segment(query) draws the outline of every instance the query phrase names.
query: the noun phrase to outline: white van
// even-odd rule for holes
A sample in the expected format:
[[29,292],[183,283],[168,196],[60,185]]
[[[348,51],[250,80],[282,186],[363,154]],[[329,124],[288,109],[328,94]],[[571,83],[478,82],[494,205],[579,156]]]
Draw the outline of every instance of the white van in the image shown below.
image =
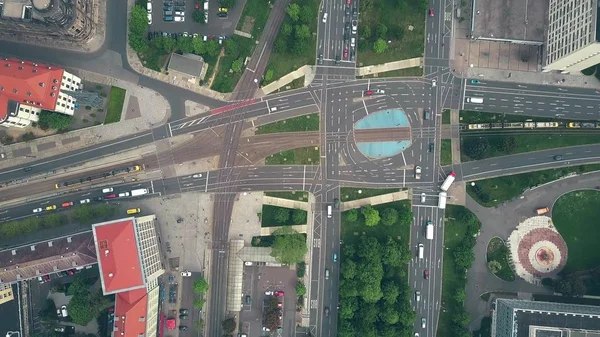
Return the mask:
[[467,97],[466,100],[469,103],[476,103],[480,104],[483,103],[483,98],[479,97]]
[[441,209],[445,209],[446,207],[447,197],[447,193],[445,192],[441,192],[439,193],[438,208]]
[[102,188],[102,193],[109,193],[113,192],[113,188],[104,188],[103,190]]
[[66,305],[62,305],[60,311],[63,318],[68,316],[68,313]]
[[152,12],[152,4],[153,3],[149,2],[147,4],[147,11],[150,15]]
[[327,218],[332,218],[332,207],[333,206],[329,205],[327,207]]
[[329,269],[325,269],[325,279],[328,280],[329,278]]
[[418,257],[419,259],[423,259],[424,255],[424,245],[421,243],[419,243],[418,248]]

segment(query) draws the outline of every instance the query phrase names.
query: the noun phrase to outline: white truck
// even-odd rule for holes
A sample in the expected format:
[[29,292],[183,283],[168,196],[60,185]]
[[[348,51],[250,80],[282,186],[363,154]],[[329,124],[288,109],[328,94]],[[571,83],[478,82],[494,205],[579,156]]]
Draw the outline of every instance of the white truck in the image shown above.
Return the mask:
[[136,189],[131,191],[131,197],[138,196],[144,195],[149,193],[149,190],[147,189]]
[[440,192],[439,195],[438,208],[441,209],[445,209],[446,207],[446,203],[447,193],[445,192]]
[[479,97],[467,97],[466,100],[469,103],[475,103],[482,104],[483,102],[483,98]]
[[421,178],[421,172],[422,170],[420,166],[416,166],[415,169],[415,178],[416,180],[420,180]]
[[433,240],[434,232],[434,227],[432,222],[430,221],[428,221],[426,227],[426,239],[431,240]]
[[456,174],[453,172],[451,172],[447,177],[443,183],[440,188],[443,191],[448,191],[451,185],[454,181],[456,177]]

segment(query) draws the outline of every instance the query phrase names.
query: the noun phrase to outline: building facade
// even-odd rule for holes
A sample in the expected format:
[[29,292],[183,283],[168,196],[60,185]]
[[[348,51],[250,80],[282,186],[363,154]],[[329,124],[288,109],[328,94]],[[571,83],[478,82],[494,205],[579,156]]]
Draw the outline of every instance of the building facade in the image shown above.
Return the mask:
[[545,38],[545,48],[543,60],[543,72],[558,71],[565,73],[577,72],[600,63],[600,43],[597,32],[598,18],[598,0],[550,0],[547,30]]
[[75,109],[76,99],[65,92],[82,90],[81,79],[63,69],[47,65],[22,60],[5,58],[0,61],[0,125],[7,127],[18,127],[22,128],[28,126],[33,122],[37,122],[42,109],[73,116]]
[[113,336],[129,337],[156,336],[159,316],[159,299],[160,291],[158,279],[165,271],[160,257],[160,249],[153,215],[135,218],[128,218],[97,224],[93,226],[94,237],[97,253],[103,292],[105,295],[112,294],[116,296],[114,325],[112,331]]

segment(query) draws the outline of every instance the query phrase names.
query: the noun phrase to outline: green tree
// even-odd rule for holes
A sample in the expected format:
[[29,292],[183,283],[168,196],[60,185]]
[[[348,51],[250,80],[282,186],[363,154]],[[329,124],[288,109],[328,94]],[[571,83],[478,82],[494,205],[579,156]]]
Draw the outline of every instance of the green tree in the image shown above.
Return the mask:
[[239,73],[242,71],[243,63],[241,59],[237,59],[232,62],[231,70],[232,69],[234,73]]
[[268,83],[268,82],[272,81],[274,74],[273,70],[272,69],[268,69],[265,74],[264,77],[264,81]]
[[213,58],[218,56],[220,52],[220,47],[218,43],[215,39],[211,39],[206,42],[206,54],[211,57],[213,57]]
[[139,52],[146,50],[148,48],[148,44],[147,40],[142,36],[144,35],[131,34],[130,32],[129,36],[129,40],[128,38],[129,45],[134,51]]
[[148,26],[147,9],[140,6],[134,6],[131,11],[130,15],[129,24],[129,29],[130,35],[134,35],[143,36],[147,30]]
[[227,39],[226,41],[225,39],[224,45],[225,53],[230,56],[237,56],[239,53],[239,47],[237,41],[233,39]]
[[388,31],[388,27],[385,25],[381,23],[377,26],[376,31],[376,33],[378,38],[385,39]]
[[275,210],[274,214],[274,218],[278,223],[283,224],[287,223],[289,221],[290,217],[290,210],[286,208],[281,207],[277,207]]
[[371,205],[367,205],[367,206],[362,207],[361,212],[362,214],[365,218],[365,225],[371,227],[376,226],[380,221],[380,219],[379,212],[372,207]]
[[193,289],[195,294],[198,295],[203,295],[207,292],[209,288],[209,284],[208,283],[204,278],[200,278],[193,283]]
[[463,145],[464,151],[467,156],[472,159],[477,160],[483,159],[487,157],[489,149],[489,143],[487,138],[483,137],[466,137],[463,141]]
[[277,230],[272,234],[275,238],[272,248],[271,256],[275,257],[278,262],[288,265],[292,265],[298,262],[303,261],[304,257],[308,250],[306,245],[305,238],[303,235],[288,227],[284,227]]
[[507,154],[509,154],[513,153],[517,145],[516,138],[512,136],[505,136],[502,143],[501,150]]
[[205,23],[205,15],[204,11],[196,10],[195,10],[192,17],[194,22],[200,23],[203,24]]
[[176,41],[176,48],[184,53],[192,53],[194,49],[193,38],[191,37],[183,37],[185,38],[181,38]]
[[199,37],[194,37],[192,40],[193,52],[198,55],[202,55],[206,53],[206,46],[204,41]]
[[300,10],[300,14],[299,17],[300,21],[306,24],[310,24],[312,22],[311,21],[315,15],[313,12],[313,11],[309,5],[303,5]]
[[293,44],[292,51],[297,55],[301,55],[305,54],[309,47],[309,40],[305,39],[296,39]]
[[295,22],[299,20],[300,10],[300,6],[296,3],[290,3],[286,9],[286,12],[289,16],[293,22]]
[[398,213],[396,209],[392,208],[387,208],[382,211],[381,216],[381,222],[385,225],[390,226],[397,222],[398,220]]
[[283,53],[287,51],[288,49],[288,44],[287,40],[282,37],[278,37],[274,44],[274,51],[278,52],[279,53]]
[[27,142],[35,139],[36,138],[33,132],[27,132],[21,136],[22,141],[23,141]]
[[453,298],[457,303],[461,303],[462,304],[466,298],[466,291],[464,288],[460,288],[460,286],[456,291],[453,296]]
[[235,6],[235,0],[220,0],[220,4],[222,7],[231,8]]
[[383,310],[380,312],[379,316],[381,320],[387,324],[392,325],[396,324],[399,320],[399,315],[398,311],[388,305],[385,305]]
[[202,298],[195,298],[193,304],[194,308],[201,310],[203,307],[205,303],[205,300]]
[[165,37],[166,36],[160,36],[152,40],[152,43],[154,47],[167,53],[168,53],[174,50],[176,46],[176,41],[169,36]]
[[372,35],[371,27],[368,25],[365,24],[360,26],[360,36],[366,38],[366,39],[370,39]]
[[299,296],[304,296],[306,293],[306,287],[303,282],[298,282],[296,286],[296,295]]
[[346,221],[351,222],[356,222],[358,219],[358,214],[359,214],[357,209],[351,209],[345,212]]
[[501,262],[494,260],[488,262],[488,267],[493,274],[497,274],[502,268]]
[[303,24],[304,25],[299,25],[295,26],[295,35],[296,39],[299,39],[304,40],[310,38],[311,34],[310,29],[307,25]]
[[231,334],[236,328],[236,322],[234,318],[230,317],[222,321],[222,325],[223,331],[227,334]]
[[382,259],[384,264],[394,267],[399,267],[406,262],[407,259],[403,256],[404,251],[402,249],[401,245],[391,237],[388,237],[388,241],[382,248],[382,253],[383,257]]
[[455,264],[458,271],[463,271],[470,268],[474,260],[474,254],[471,247],[465,247],[460,250],[458,246],[453,253],[455,260]]
[[290,36],[291,35],[293,31],[293,27],[290,23],[286,22],[285,21],[282,25],[281,31],[283,35],[288,36]]
[[350,260],[346,260],[341,266],[341,274],[343,278],[348,279],[352,279],[356,276],[357,270],[356,264],[354,261]]
[[387,45],[386,41],[380,38],[378,38],[375,42],[373,46],[373,51],[378,54],[381,54],[386,51],[388,46]]
[[397,283],[392,280],[386,280],[382,285],[383,296],[383,300],[388,304],[395,304],[400,294],[400,289]]
[[307,212],[303,210],[299,209],[294,209],[292,212],[292,220],[294,224],[298,225],[307,223]]

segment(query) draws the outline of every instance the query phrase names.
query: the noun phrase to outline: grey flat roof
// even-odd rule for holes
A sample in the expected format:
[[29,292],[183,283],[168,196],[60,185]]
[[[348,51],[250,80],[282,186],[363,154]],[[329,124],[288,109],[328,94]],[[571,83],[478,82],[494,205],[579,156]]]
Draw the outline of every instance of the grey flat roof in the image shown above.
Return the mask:
[[170,59],[168,67],[169,70],[174,70],[179,72],[185,74],[195,77],[200,77],[203,65],[203,61],[195,55],[188,55],[190,54],[180,55],[172,52]]
[[[501,1],[493,0],[474,0],[474,17],[473,38],[487,38],[511,40],[520,40],[544,42],[544,35],[548,12],[548,0],[530,0],[526,1],[516,0],[505,0]],[[471,13],[464,13],[463,15],[471,15]]]

